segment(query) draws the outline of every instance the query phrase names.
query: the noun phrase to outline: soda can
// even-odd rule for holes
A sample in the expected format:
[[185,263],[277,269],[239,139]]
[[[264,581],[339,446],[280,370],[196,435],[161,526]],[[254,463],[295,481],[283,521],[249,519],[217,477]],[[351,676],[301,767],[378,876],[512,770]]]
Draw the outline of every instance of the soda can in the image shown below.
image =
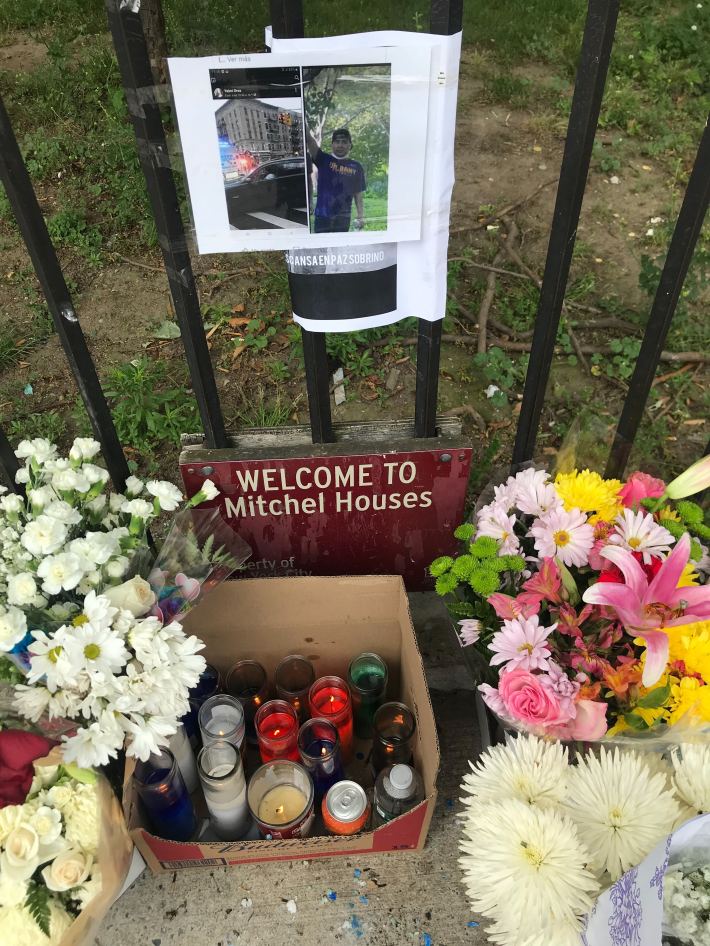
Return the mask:
[[358,783],[348,780],[343,780],[333,785],[322,800],[322,815],[325,826],[328,832],[334,835],[350,835],[358,833],[364,829],[370,816],[370,805],[365,791]]

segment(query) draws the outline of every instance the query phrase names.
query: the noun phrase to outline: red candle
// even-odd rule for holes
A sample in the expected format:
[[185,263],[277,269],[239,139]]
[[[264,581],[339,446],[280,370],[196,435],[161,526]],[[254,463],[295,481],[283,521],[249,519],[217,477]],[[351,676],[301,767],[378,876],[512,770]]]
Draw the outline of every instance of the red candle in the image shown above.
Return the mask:
[[336,726],[340,739],[342,755],[346,761],[351,757],[353,745],[353,712],[349,688],[343,679],[335,676],[328,676],[317,679],[309,691],[309,704],[310,714],[312,718],[318,717],[327,719]]
[[300,761],[297,742],[298,730],[298,718],[295,710],[288,702],[280,700],[273,700],[265,703],[258,710],[255,717],[255,725],[261,758],[264,763],[270,762],[276,759],[289,759],[293,761]]

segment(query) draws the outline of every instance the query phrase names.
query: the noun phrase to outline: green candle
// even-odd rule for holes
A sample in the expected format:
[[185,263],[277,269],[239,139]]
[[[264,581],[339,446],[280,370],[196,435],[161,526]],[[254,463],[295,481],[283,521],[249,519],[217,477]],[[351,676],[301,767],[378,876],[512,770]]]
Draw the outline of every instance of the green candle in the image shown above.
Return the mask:
[[386,698],[388,671],[385,661],[375,653],[363,653],[352,660],[349,667],[348,680],[353,699],[355,732],[358,738],[371,738],[373,733],[373,718],[376,711]]

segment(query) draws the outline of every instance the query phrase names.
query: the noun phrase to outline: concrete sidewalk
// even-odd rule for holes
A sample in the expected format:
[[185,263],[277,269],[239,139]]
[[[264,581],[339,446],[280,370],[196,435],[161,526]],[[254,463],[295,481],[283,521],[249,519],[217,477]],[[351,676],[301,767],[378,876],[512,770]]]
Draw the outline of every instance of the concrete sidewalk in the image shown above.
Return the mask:
[[[329,946],[336,943],[370,946],[481,946],[487,942],[482,928],[467,925],[475,920],[465,899],[457,864],[459,832],[457,818],[460,779],[479,750],[472,687],[459,656],[444,607],[434,594],[414,594],[410,596],[419,645],[424,658],[439,734],[441,757],[437,805],[426,848],[421,852],[377,855],[353,860],[347,857],[168,873],[157,877],[146,871],[108,913],[96,940],[97,946],[290,946]],[[288,912],[287,901],[295,901],[296,913]]]

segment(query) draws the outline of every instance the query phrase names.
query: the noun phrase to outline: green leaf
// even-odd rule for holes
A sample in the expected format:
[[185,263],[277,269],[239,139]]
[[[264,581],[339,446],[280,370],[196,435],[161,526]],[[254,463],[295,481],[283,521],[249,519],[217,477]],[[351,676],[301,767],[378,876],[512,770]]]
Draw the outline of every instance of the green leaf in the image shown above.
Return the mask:
[[629,713],[624,716],[625,721],[631,728],[637,731],[644,731],[649,728],[645,721],[640,717],[633,713]]
[[0,657],[0,681],[6,682],[12,684],[20,683],[26,679],[24,675],[8,657]]
[[649,709],[662,707],[669,698],[671,690],[668,683],[664,687],[660,687],[653,690],[649,693],[637,700],[637,705],[643,708]]
[[474,616],[475,612],[473,605],[467,602],[451,602],[447,604],[447,609],[452,617],[466,618]]
[[84,784],[96,784],[97,780],[97,775],[95,771],[91,769],[81,768],[72,764],[66,765],[61,766],[68,775],[73,779]]
[[49,906],[50,893],[47,887],[42,883],[30,882],[25,901],[25,907],[33,918],[44,935],[50,937],[50,904]]

